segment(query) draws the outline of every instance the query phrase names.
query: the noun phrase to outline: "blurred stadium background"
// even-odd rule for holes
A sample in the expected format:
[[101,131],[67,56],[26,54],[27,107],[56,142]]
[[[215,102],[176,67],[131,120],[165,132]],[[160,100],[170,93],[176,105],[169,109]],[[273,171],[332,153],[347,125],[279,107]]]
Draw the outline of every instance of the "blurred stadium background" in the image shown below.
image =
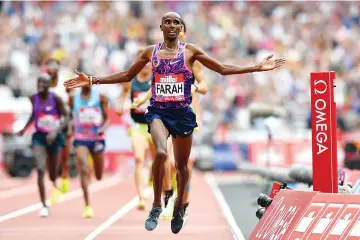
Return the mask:
[[[194,144],[198,169],[217,171],[234,171],[248,167],[274,167],[287,168],[295,164],[311,165],[311,138],[309,72],[331,70],[336,72],[336,95],[339,136],[338,153],[340,165],[353,169],[360,169],[360,51],[358,44],[360,37],[360,2],[279,2],[242,1],[190,2],[173,1],[119,2],[91,2],[87,1],[67,2],[6,2],[0,1],[0,97],[0,129],[4,132],[15,131],[25,123],[31,111],[31,106],[28,97],[36,91],[36,79],[40,71],[40,63],[50,57],[60,60],[62,64],[59,77],[60,83],[74,76],[73,68],[96,75],[104,75],[124,70],[134,58],[138,46],[162,41],[162,33],[159,29],[160,18],[166,11],[175,11],[181,14],[187,25],[187,41],[202,47],[209,54],[222,62],[249,65],[259,62],[266,54],[273,53],[277,56],[284,56],[287,60],[286,65],[277,71],[236,76],[224,76],[205,70],[205,78],[210,90],[201,100],[204,121]],[[97,87],[109,97],[111,106],[111,126],[106,135],[107,143],[106,171],[113,173],[125,166],[132,168],[130,141],[126,133],[131,118],[126,114],[121,118],[115,114],[122,85],[104,85]],[[27,176],[31,168],[30,135],[13,138],[4,134],[1,139],[1,165],[15,176]],[[239,201],[239,190],[234,184],[222,188],[229,201]],[[255,185],[244,191],[249,192]],[[255,202],[256,193],[252,198]]]

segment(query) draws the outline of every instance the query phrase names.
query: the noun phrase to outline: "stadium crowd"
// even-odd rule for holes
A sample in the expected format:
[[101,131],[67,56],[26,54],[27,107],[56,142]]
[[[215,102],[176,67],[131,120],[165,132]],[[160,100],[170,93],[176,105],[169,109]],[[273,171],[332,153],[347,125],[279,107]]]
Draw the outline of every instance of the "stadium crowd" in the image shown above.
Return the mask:
[[[207,2],[201,1],[185,2],[148,1],[140,2],[92,2],[88,1],[68,2],[53,2],[0,2],[0,25],[2,29],[0,37],[0,94],[2,98],[0,105],[0,111],[26,109],[26,98],[36,90],[36,78],[40,70],[40,65],[45,59],[52,57],[61,61],[62,65],[60,76],[60,82],[73,76],[73,68],[96,75],[104,75],[125,69],[136,54],[138,46],[159,42],[162,36],[157,19],[166,11],[175,11],[180,13],[187,24],[187,38],[189,42],[196,43],[211,55],[222,61],[244,65],[257,63],[265,55],[272,52],[277,56],[286,56],[287,64],[279,70],[269,73],[258,73],[239,76],[222,76],[209,71],[205,72],[210,91],[201,100],[205,109],[204,120],[233,130],[260,129],[264,123],[260,121],[252,121],[259,112],[282,117],[288,127],[305,128],[309,114],[309,72],[336,70],[336,100],[340,117],[343,121],[343,128],[351,130],[359,125],[360,109],[360,49],[357,44],[360,34],[359,2],[261,2],[257,1],[241,2]],[[116,108],[122,87],[101,85],[101,91],[106,92],[112,106]]]

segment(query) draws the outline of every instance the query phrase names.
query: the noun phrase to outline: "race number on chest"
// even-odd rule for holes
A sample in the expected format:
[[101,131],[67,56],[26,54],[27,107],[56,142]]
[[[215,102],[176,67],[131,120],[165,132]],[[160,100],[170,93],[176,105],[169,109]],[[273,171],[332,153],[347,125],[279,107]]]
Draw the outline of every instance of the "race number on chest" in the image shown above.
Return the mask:
[[95,107],[91,108],[87,107],[81,107],[79,113],[79,123],[83,126],[96,126],[100,125],[102,120],[102,116],[99,108]]
[[44,113],[40,113],[38,119],[37,125],[39,129],[40,130],[44,132],[50,132],[55,130],[59,128],[60,126],[60,120],[58,115],[48,114]]
[[158,74],[156,75],[155,76],[155,85],[156,101],[159,102],[180,102],[185,100],[184,93],[184,75],[182,74],[164,75]]

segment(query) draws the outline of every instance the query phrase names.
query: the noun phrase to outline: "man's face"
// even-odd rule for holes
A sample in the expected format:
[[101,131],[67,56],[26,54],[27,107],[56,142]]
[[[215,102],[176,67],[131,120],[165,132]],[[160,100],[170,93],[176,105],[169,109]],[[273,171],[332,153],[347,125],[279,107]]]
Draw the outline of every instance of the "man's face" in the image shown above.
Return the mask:
[[179,35],[181,31],[182,27],[180,20],[177,16],[173,15],[168,15],[163,18],[163,21],[161,27],[165,39],[175,40]]
[[38,80],[37,84],[38,92],[43,93],[48,91],[50,84],[50,83],[49,79],[45,79],[41,77]]

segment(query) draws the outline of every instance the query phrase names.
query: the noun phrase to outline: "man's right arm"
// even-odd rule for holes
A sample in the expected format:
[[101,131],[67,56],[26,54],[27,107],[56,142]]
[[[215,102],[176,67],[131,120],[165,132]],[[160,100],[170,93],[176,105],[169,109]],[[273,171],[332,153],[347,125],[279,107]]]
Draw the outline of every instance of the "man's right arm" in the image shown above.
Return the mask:
[[146,65],[151,59],[153,50],[154,49],[154,45],[147,47],[135,61],[128,69],[127,71],[122,72],[103,77],[98,77],[99,81],[98,83],[101,84],[110,84],[117,83],[130,82]]
[[63,83],[66,88],[76,88],[86,86],[93,84],[111,84],[118,83],[129,82],[144,68],[147,63],[151,61],[152,53],[155,46],[153,45],[147,47],[136,60],[129,68],[128,70],[110,75],[109,76],[99,77],[88,76],[83,73],[79,72],[75,70],[77,77],[68,80]]

